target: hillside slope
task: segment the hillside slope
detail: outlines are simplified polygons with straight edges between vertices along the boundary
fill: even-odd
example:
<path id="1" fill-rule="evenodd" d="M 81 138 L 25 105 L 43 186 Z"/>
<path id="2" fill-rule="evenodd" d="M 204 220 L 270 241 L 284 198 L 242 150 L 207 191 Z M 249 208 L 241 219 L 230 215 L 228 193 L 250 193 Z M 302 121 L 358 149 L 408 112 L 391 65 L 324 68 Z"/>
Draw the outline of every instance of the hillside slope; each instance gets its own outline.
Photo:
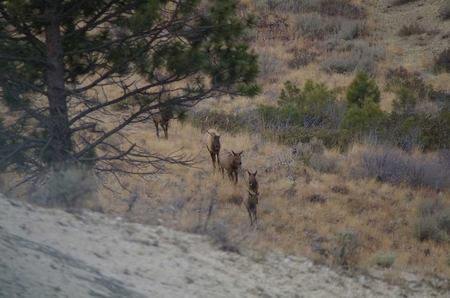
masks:
<path id="1" fill-rule="evenodd" d="M 314 265 L 309 259 L 273 254 L 263 256 L 250 252 L 239 254 L 221 251 L 215 248 L 208 237 L 179 232 L 159 226 L 147 226 L 125 222 L 119 218 L 109 218 L 102 214 L 83 211 L 73 215 L 61 210 L 49 210 L 6 199 L 1 195 L 0 200 L 0 297 L 202 297 L 450 297 L 440 293 L 412 277 L 400 287 L 390 285 L 376 278 L 360 275 L 353 278 L 328 268 Z"/>

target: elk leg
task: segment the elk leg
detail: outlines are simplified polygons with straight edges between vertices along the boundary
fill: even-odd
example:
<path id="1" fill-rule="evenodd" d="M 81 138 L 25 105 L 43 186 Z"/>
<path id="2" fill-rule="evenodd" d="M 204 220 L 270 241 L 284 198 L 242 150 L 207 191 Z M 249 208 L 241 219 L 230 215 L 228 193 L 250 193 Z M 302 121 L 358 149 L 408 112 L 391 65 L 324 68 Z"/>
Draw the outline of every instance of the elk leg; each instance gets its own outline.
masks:
<path id="1" fill-rule="evenodd" d="M 216 168 L 215 162 L 216 158 L 215 159 L 215 154 L 210 152 L 211 157 L 214 168 Z"/>
<path id="2" fill-rule="evenodd" d="M 248 213 L 250 218 L 251 226 L 253 225 L 253 221 L 252 218 L 251 213 L 248 209 Z"/>
<path id="3" fill-rule="evenodd" d="M 157 133 L 157 137 L 160 137 L 159 132 L 159 126 L 157 122 L 155 122 L 156 131 Z"/>
<path id="4" fill-rule="evenodd" d="M 235 180 L 233 178 L 233 172 L 228 172 L 228 176 L 231 181 Z"/>
<path id="5" fill-rule="evenodd" d="M 165 135 L 165 139 L 168 139 L 168 125 L 161 125 L 163 129 Z"/>

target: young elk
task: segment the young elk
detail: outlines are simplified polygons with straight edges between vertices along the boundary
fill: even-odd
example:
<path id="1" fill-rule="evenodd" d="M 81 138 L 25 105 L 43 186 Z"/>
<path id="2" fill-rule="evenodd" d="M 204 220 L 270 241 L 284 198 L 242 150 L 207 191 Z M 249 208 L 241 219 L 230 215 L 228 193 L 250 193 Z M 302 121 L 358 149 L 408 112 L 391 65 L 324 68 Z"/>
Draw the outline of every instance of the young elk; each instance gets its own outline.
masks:
<path id="1" fill-rule="evenodd" d="M 242 164 L 241 159 L 241 155 L 243 152 L 242 150 L 240 153 L 236 153 L 233 151 L 229 151 L 225 149 L 224 149 L 220 151 L 219 156 L 219 165 L 221 168 L 222 174 L 224 178 L 224 169 L 227 170 L 229 178 L 233 181 L 234 180 L 236 185 L 238 181 L 238 171 Z M 233 179 L 233 175 L 234 173 L 234 177 Z"/>
<path id="2" fill-rule="evenodd" d="M 173 114 L 171 111 L 167 110 L 161 110 L 160 108 L 159 112 L 152 114 L 152 118 L 156 128 L 157 133 L 157 137 L 160 137 L 159 132 L 159 124 L 164 131 L 165 139 L 168 139 L 168 128 L 169 120 L 173 118 Z"/>
<path id="3" fill-rule="evenodd" d="M 250 191 L 247 192 L 249 193 L 245 197 L 243 202 L 248 212 L 250 218 L 251 226 L 252 226 L 254 222 L 256 225 L 257 221 L 257 209 L 258 199 L 259 193 L 253 193 Z"/>
<path id="4" fill-rule="evenodd" d="M 208 150 L 211 156 L 212 162 L 215 169 L 216 167 L 216 163 L 219 164 L 219 161 L 218 161 L 220 149 L 221 148 L 220 139 L 221 135 L 218 134 L 216 130 L 212 129 L 208 129 L 210 130 L 206 130 L 207 134 L 205 137 L 205 143 Z"/>
<path id="5" fill-rule="evenodd" d="M 256 170 L 254 173 L 252 173 L 249 171 L 247 171 L 247 172 L 249 176 L 248 185 L 247 184 L 248 189 L 254 193 L 258 193 L 259 184 L 256 178 L 257 172 Z"/>

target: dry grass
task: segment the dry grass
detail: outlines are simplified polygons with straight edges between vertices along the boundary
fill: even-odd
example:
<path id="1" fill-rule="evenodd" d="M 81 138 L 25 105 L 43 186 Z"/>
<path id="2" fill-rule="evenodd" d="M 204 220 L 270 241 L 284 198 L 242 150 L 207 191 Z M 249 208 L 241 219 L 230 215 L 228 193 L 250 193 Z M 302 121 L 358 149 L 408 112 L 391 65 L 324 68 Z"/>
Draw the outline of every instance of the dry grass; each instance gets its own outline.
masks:
<path id="1" fill-rule="evenodd" d="M 322 174 L 299 163 L 290 170 L 296 172 L 295 181 L 290 177 L 288 167 L 281 161 L 289 159 L 290 149 L 272 143 L 258 141 L 257 137 L 246 134 L 225 134 L 222 138 L 222 147 L 243 151 L 243 169 L 257 170 L 260 184 L 260 201 L 258 207 L 258 230 L 250 229 L 246 209 L 240 202 L 246 191 L 245 181 L 247 177 L 243 170 L 240 174 L 238 184 L 234 187 L 227 177 L 223 179 L 219 170 L 214 171 L 207 150 L 200 142 L 202 132 L 192 127 L 174 121 L 171 125 L 171 135 L 168 140 L 157 139 L 152 124 L 148 123 L 148 131 L 142 136 L 143 127 L 129 132 L 137 140 L 145 138 L 147 149 L 167 151 L 178 149 L 189 155 L 197 156 L 196 169 L 170 166 L 163 172 L 152 176 L 146 181 L 125 177 L 120 180 L 138 195 L 138 199 L 132 211 L 126 215 L 131 219 L 154 224 L 161 223 L 184 230 L 198 232 L 199 227 L 207 226 L 206 231 L 229 241 L 231 236 L 216 235 L 218 225 L 231 234 L 248 235 L 252 240 L 238 241 L 227 248 L 251 244 L 259 250 L 281 250 L 289 253 L 317 258 L 318 247 L 329 254 L 321 260 L 329 265 L 374 266 L 374 255 L 385 252 L 395 253 L 395 262 L 390 265 L 391 270 L 405 270 L 443 276 L 450 273 L 450 268 L 447 262 L 448 252 L 445 245 L 438 246 L 430 242 L 419 242 L 412 234 L 412 227 L 420 201 L 438 194 L 426 189 L 415 189 L 379 183 L 373 179 L 366 179 L 352 176 L 349 171 L 359 163 L 360 153 L 368 148 L 356 144 L 345 156 L 333 151 L 325 151 L 325 156 L 339 160 L 339 173 Z M 336 257 L 336 247 L 342 244 L 342 233 L 354 233 L 357 237 L 357 253 L 347 256 L 344 261 Z M 102 196 L 109 213 L 126 214 L 128 198 L 124 193 L 122 198 L 112 198 L 107 192 Z M 209 208 L 213 204 L 211 218 L 207 221 Z M 450 194 L 443 193 L 442 198 L 449 200 Z M 318 244 L 313 244 L 316 238 L 324 239 Z M 428 249 L 432 255 L 424 253 Z"/>

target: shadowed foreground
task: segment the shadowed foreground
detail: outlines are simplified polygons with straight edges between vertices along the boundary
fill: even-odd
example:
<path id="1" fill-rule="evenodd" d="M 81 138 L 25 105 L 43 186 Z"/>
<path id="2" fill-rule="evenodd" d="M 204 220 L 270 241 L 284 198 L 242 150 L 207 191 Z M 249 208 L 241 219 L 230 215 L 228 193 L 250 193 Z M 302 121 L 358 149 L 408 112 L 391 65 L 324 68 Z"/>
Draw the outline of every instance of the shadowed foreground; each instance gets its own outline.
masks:
<path id="1" fill-rule="evenodd" d="M 437 297 L 447 297 L 411 276 L 402 287 L 389 285 L 377 278 L 358 276 L 352 278 L 328 268 L 314 265 L 310 260 L 277 254 L 262 255 L 252 252 L 246 252 L 241 255 L 217 250 L 208 237 L 174 231 L 160 226 L 148 226 L 125 222 L 119 218 L 112 219 L 102 214 L 84 211 L 74 215 L 61 210 L 49 210 L 6 199 L 0 195 L 0 297 L 205 297 Z"/>

